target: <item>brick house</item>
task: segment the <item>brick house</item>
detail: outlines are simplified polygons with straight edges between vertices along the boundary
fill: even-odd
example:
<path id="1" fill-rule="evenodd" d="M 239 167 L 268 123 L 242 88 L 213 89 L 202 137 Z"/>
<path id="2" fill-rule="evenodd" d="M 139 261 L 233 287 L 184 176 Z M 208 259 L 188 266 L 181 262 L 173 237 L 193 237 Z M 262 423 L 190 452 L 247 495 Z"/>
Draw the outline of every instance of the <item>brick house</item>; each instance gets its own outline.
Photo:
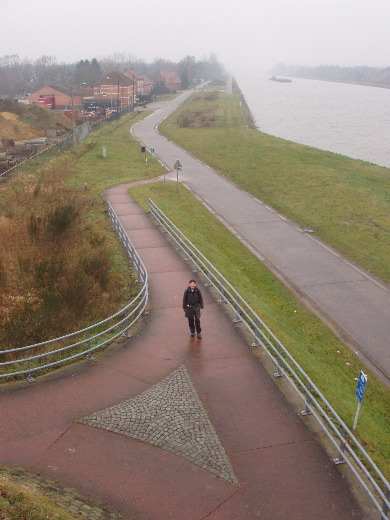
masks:
<path id="1" fill-rule="evenodd" d="M 154 84 L 152 80 L 146 76 L 142 75 L 139 75 L 142 77 L 143 81 L 143 94 L 146 95 L 150 95 L 153 89 Z"/>
<path id="2" fill-rule="evenodd" d="M 57 110 L 71 109 L 72 105 L 72 89 L 59 87 L 44 86 L 35 92 L 31 93 L 27 98 L 30 104 L 39 104 Z M 83 93 L 81 89 L 73 89 L 73 104 L 74 108 L 79 108 L 83 106 Z"/>
<path id="3" fill-rule="evenodd" d="M 125 69 L 123 72 L 124 75 L 130 78 L 134 82 L 135 86 L 135 96 L 142 95 L 144 94 L 144 81 L 143 76 L 142 76 L 135 71 L 135 70 L 131 68 L 132 69 Z"/>
<path id="4" fill-rule="evenodd" d="M 161 71 L 159 72 L 158 72 L 155 78 L 155 83 L 159 82 L 163 82 L 165 86 L 169 91 L 173 92 L 181 89 L 181 80 L 177 74 L 173 71 Z"/>
<path id="5" fill-rule="evenodd" d="M 131 78 L 120 72 L 112 71 L 94 84 L 93 98 L 100 104 L 104 104 L 108 108 L 114 109 L 123 108 L 127 105 L 135 103 L 137 83 Z"/>
<path id="6" fill-rule="evenodd" d="M 131 78 L 135 81 L 137 86 L 136 89 L 136 94 L 138 101 L 143 102 L 151 93 L 153 89 L 153 82 L 147 77 L 143 75 L 138 73 L 133 69 L 126 69 L 123 74 Z"/>

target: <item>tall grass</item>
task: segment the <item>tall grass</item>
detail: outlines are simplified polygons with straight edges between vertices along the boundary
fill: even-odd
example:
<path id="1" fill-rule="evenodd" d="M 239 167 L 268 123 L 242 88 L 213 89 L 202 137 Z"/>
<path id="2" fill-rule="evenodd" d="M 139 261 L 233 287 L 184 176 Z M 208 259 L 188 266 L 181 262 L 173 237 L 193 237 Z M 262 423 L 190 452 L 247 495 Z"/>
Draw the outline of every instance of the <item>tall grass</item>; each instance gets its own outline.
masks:
<path id="1" fill-rule="evenodd" d="M 115 235 L 107 218 L 107 210 L 103 194 L 105 188 L 114 184 L 157 175 L 163 172 L 162 166 L 151 158 L 146 162 L 138 144 L 130 138 L 129 125 L 141 115 L 131 114 L 93 134 L 79 145 L 77 156 L 67 151 L 41 170 L 28 174 L 12 176 L 0 189 L 0 321 L 0 351 L 43 341 L 69 333 L 96 322 L 114 313 L 138 292 L 138 285 L 129 275 L 127 258 Z M 107 147 L 107 158 L 102 157 L 102 145 Z"/>

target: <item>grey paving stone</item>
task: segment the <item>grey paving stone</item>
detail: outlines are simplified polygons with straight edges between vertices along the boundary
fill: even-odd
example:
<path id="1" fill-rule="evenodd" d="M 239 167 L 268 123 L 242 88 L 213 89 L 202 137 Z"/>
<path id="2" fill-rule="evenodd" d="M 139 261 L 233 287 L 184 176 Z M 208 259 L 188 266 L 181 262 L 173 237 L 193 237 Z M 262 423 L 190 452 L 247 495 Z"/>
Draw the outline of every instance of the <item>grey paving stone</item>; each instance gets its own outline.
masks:
<path id="1" fill-rule="evenodd" d="M 198 396 L 184 364 L 163 380 L 141 394 L 104 410 L 96 412 L 76 422 L 107 430 L 148 443 L 173 453 L 222 478 L 232 483 L 237 483 L 237 479 L 223 447 Z"/>

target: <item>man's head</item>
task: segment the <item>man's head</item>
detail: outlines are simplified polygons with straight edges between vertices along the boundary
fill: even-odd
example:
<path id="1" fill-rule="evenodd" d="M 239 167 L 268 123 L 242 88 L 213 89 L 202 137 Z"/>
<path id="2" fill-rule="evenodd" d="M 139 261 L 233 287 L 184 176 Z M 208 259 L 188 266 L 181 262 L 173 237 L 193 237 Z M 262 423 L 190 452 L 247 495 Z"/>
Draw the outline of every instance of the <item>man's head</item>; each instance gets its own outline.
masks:
<path id="1" fill-rule="evenodd" d="M 196 286 L 196 281 L 194 279 L 190 279 L 192 280 L 189 280 L 189 286 L 191 290 L 195 290 L 194 289 Z"/>

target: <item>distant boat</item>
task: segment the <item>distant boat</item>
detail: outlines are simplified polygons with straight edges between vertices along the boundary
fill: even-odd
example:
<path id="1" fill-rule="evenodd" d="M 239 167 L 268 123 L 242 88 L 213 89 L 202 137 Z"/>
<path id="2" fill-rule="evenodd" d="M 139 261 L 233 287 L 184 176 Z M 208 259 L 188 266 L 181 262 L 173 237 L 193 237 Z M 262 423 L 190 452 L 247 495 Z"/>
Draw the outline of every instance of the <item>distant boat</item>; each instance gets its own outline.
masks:
<path id="1" fill-rule="evenodd" d="M 270 80 L 279 82 L 288 83 L 292 82 L 292 80 L 287 78 L 281 78 L 274 76 L 273 75 L 270 79 Z"/>

